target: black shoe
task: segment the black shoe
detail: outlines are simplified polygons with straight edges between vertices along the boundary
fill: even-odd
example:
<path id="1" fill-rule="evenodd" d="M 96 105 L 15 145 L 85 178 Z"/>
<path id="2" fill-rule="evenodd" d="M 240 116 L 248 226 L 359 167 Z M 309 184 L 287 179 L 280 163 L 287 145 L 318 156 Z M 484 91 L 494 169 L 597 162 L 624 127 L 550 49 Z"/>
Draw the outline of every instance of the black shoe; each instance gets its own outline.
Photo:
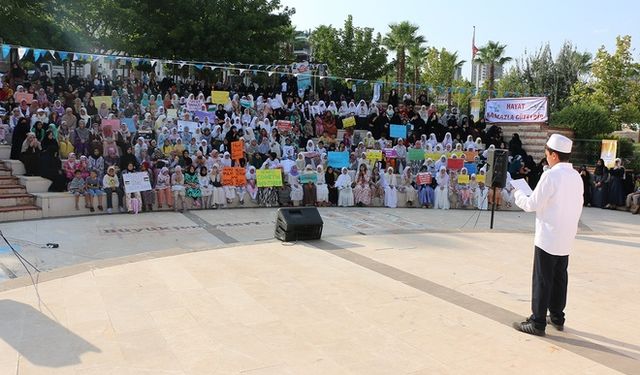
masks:
<path id="1" fill-rule="evenodd" d="M 535 323 L 527 317 L 526 321 L 518 323 L 519 322 L 514 322 L 513 324 L 513 328 L 521 332 L 533 335 L 540 336 L 545 336 L 545 330 L 543 329 L 539 329 L 535 327 Z"/>
<path id="2" fill-rule="evenodd" d="M 563 331 L 564 330 L 564 326 L 563 324 L 559 324 L 553 321 L 553 319 L 549 316 L 547 316 L 547 324 L 549 324 L 553 326 L 553 327 L 559 331 Z"/>

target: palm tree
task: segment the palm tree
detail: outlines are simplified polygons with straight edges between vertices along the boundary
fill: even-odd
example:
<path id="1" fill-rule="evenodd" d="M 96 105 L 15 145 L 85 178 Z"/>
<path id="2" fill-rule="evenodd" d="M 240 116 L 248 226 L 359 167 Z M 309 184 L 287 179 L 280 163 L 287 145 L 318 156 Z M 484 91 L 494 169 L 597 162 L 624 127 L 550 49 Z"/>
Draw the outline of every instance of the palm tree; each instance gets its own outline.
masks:
<path id="1" fill-rule="evenodd" d="M 388 50 L 396 52 L 396 57 L 397 71 L 396 77 L 402 91 L 405 75 L 406 51 L 412 46 L 419 45 L 426 42 L 425 41 L 424 37 L 416 34 L 419 28 L 419 26 L 412 24 L 406 20 L 398 24 L 389 24 L 390 30 L 383 39 L 383 44 Z"/>
<path id="2" fill-rule="evenodd" d="M 426 61 L 427 55 L 427 48 L 420 45 L 414 45 L 409 47 L 408 51 L 409 53 L 408 60 L 408 64 L 411 68 L 413 72 L 413 97 L 416 98 L 416 86 L 418 83 L 420 70 Z"/>
<path id="3" fill-rule="evenodd" d="M 495 77 L 495 65 L 497 64 L 502 65 L 511 60 L 513 58 L 503 56 L 507 45 L 502 45 L 498 42 L 489 41 L 486 46 L 479 49 L 474 62 L 488 65 L 489 67 L 488 81 L 489 97 L 493 97 L 493 93 Z"/>

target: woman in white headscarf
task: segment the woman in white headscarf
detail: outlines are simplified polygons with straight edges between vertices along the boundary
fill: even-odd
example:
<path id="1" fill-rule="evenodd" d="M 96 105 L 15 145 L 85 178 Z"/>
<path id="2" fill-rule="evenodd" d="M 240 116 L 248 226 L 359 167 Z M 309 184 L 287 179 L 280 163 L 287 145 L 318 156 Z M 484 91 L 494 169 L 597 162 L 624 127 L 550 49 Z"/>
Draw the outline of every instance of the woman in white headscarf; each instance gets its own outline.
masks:
<path id="1" fill-rule="evenodd" d="M 342 101 L 339 110 L 339 116 L 342 118 L 348 117 L 349 115 L 349 107 L 346 101 Z"/>
<path id="2" fill-rule="evenodd" d="M 475 207 L 481 210 L 488 210 L 488 195 L 489 189 L 485 185 L 483 181 L 479 181 L 481 182 L 477 182 L 477 187 L 475 191 L 474 197 Z M 477 176 L 473 173 L 470 178 L 477 180 Z"/>
<path id="3" fill-rule="evenodd" d="M 450 147 L 453 147 L 453 140 L 450 132 L 448 132 L 446 133 L 442 143 L 445 148 L 448 146 L 446 145 L 450 145 Z"/>
<path id="4" fill-rule="evenodd" d="M 477 147 L 476 143 L 473 141 L 473 137 L 472 135 L 468 135 L 466 142 L 464 144 L 464 150 L 476 149 Z"/>
<path id="5" fill-rule="evenodd" d="M 209 174 L 209 178 L 211 182 L 211 191 L 210 204 L 212 208 L 217 208 L 225 206 L 226 204 L 225 190 L 222 184 L 222 173 L 220 169 L 218 164 L 214 164 L 211 169 Z"/>
<path id="6" fill-rule="evenodd" d="M 352 188 L 352 180 L 350 176 L 346 167 L 343 167 L 339 176 L 336 181 L 335 185 L 338 190 L 339 194 L 338 201 L 338 206 L 346 207 L 353 206 L 354 202 L 354 198 Z"/>
<path id="7" fill-rule="evenodd" d="M 330 103 L 328 107 L 327 106 L 327 111 L 331 112 L 335 117 L 338 113 L 338 109 L 334 101 L 330 101 Z"/>
<path id="8" fill-rule="evenodd" d="M 293 201 L 295 206 L 299 206 L 304 197 L 304 192 L 299 180 L 300 174 L 296 165 L 293 165 L 290 170 L 288 175 L 287 182 L 291 189 L 290 196 L 291 201 Z"/>
<path id="9" fill-rule="evenodd" d="M 388 167 L 386 173 L 384 173 L 385 191 L 384 203 L 386 207 L 393 208 L 397 208 L 397 189 L 398 185 L 397 180 L 393 167 Z"/>
<path id="10" fill-rule="evenodd" d="M 326 105 L 324 101 L 320 100 L 318 103 L 318 114 L 323 115 L 327 110 Z"/>
<path id="11" fill-rule="evenodd" d="M 317 179 L 316 184 L 316 196 L 317 202 L 319 206 L 326 206 L 329 201 L 329 192 L 328 187 L 325 181 L 325 174 L 324 169 L 322 165 L 318 165 L 316 168 Z"/>
<path id="12" fill-rule="evenodd" d="M 401 178 L 401 182 L 400 186 L 399 191 L 404 192 L 406 196 L 406 201 L 407 205 L 413 206 L 413 202 L 417 202 L 417 192 L 413 185 L 413 178 L 410 166 L 405 167 Z"/>
<path id="13" fill-rule="evenodd" d="M 430 145 L 433 148 L 431 149 L 435 149 L 438 142 L 435 134 L 434 133 L 430 133 L 429 138 L 426 144 Z"/>
<path id="14" fill-rule="evenodd" d="M 435 200 L 434 209 L 441 209 L 448 210 L 450 207 L 448 196 L 449 190 L 449 176 L 446 171 L 446 167 L 441 167 L 436 175 L 437 186 L 435 189 Z"/>
<path id="15" fill-rule="evenodd" d="M 428 121 L 429 115 L 427 108 L 425 105 L 422 105 L 418 113 L 420 117 L 425 123 Z"/>
<path id="16" fill-rule="evenodd" d="M 348 108 L 348 115 L 350 116 L 354 116 L 358 113 L 357 108 L 353 100 L 351 101 L 350 102 Z"/>
<path id="17" fill-rule="evenodd" d="M 246 179 L 246 192 L 249 194 L 250 198 L 253 202 L 257 202 L 257 195 L 259 190 L 257 186 L 257 177 L 256 168 L 253 166 L 249 166 L 245 175 Z"/>

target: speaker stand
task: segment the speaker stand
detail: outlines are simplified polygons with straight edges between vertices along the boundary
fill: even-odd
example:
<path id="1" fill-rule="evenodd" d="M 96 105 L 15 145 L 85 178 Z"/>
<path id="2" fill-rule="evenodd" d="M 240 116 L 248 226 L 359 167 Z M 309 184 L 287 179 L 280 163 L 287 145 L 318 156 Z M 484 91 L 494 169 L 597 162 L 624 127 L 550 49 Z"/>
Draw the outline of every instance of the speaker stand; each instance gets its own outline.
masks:
<path id="1" fill-rule="evenodd" d="M 490 225 L 490 229 L 493 229 L 494 218 L 494 214 L 496 206 L 496 188 L 497 187 L 493 186 L 493 199 L 491 213 Z"/>

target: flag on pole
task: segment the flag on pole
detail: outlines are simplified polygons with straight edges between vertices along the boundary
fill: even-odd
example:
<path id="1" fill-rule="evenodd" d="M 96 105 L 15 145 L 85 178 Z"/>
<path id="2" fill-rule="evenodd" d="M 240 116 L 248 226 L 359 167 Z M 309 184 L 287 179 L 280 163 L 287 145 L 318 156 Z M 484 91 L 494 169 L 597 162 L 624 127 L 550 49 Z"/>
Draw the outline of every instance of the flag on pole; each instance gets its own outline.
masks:
<path id="1" fill-rule="evenodd" d="M 475 55 L 477 54 L 478 50 L 478 49 L 475 44 L 475 26 L 473 26 L 473 30 L 472 45 L 472 58 L 475 59 Z"/>

